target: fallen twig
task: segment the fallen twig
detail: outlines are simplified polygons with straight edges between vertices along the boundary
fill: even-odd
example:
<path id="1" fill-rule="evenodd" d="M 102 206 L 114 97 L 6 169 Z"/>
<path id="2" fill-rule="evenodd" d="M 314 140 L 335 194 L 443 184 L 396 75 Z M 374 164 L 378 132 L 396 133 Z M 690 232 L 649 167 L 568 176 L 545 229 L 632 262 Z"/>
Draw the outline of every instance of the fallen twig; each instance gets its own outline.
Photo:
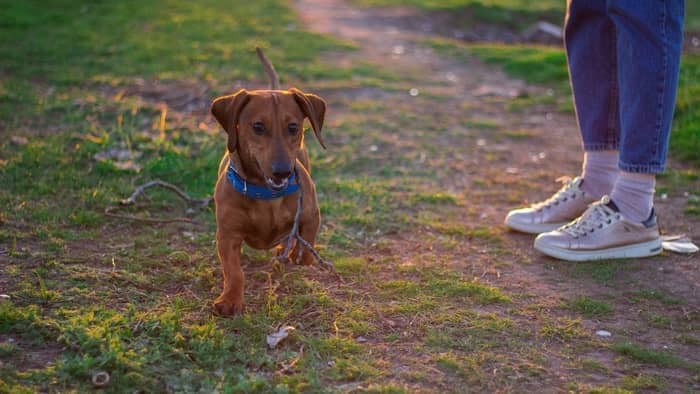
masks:
<path id="1" fill-rule="evenodd" d="M 170 190 L 174 192 L 182 199 L 190 205 L 199 206 L 200 210 L 206 207 L 212 202 L 212 197 L 201 199 L 192 198 L 178 187 L 169 183 L 158 180 L 153 180 L 136 188 L 136 189 L 129 198 L 120 201 L 120 205 L 130 205 L 135 204 L 137 197 L 145 192 L 145 190 L 152 187 L 159 186 Z"/>
<path id="2" fill-rule="evenodd" d="M 200 210 L 205 208 L 212 202 L 213 198 L 209 197 L 201 199 L 193 198 L 176 186 L 160 180 L 153 180 L 140 186 L 126 199 L 120 200 L 120 206 L 130 206 L 136 204 L 136 199 L 142 194 L 144 194 L 146 189 L 158 186 L 164 188 L 173 192 L 190 206 Z M 119 214 L 114 212 L 120 208 L 116 206 L 109 206 L 103 211 L 106 216 L 129 220 L 140 221 L 150 223 L 168 223 L 179 222 L 198 223 L 188 217 L 180 217 L 169 219 L 145 218 L 132 215 Z"/>
<path id="3" fill-rule="evenodd" d="M 298 363 L 303 356 L 304 349 L 304 345 L 302 344 L 299 351 L 298 355 L 287 364 L 281 361 L 281 366 L 283 367 L 279 370 L 275 372 L 276 375 L 291 374 L 295 371 L 293 371 L 294 366 Z"/>

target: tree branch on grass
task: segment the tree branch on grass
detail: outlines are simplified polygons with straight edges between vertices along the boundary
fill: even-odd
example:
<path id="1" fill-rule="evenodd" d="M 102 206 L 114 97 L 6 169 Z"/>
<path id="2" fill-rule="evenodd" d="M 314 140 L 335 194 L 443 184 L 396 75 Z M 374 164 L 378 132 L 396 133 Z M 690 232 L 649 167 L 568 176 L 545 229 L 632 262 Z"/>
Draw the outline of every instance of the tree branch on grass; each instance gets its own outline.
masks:
<path id="1" fill-rule="evenodd" d="M 187 203 L 188 206 L 193 207 L 200 210 L 205 209 L 213 200 L 212 196 L 201 199 L 193 198 L 176 186 L 172 184 L 159 180 L 153 180 L 140 186 L 126 199 L 120 200 L 120 206 L 132 206 L 136 205 L 136 200 L 140 195 L 145 193 L 146 189 L 158 186 L 171 191 Z M 161 219 L 137 217 L 137 216 L 114 213 L 121 207 L 113 206 L 108 206 L 104 212 L 106 216 L 130 220 L 152 223 L 168 223 L 179 222 L 198 223 L 188 217 L 181 217 L 169 219 Z"/>

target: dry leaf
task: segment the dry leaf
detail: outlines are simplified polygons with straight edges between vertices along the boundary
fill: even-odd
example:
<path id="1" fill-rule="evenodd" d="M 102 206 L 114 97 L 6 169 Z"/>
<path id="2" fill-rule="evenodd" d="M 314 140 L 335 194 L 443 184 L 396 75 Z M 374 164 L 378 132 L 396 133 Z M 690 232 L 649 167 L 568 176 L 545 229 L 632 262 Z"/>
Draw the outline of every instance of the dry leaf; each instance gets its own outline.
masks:
<path id="1" fill-rule="evenodd" d="M 700 250 L 691 240 L 684 235 L 673 235 L 671 236 L 662 236 L 662 246 L 664 250 L 666 250 L 678 253 L 689 254 L 697 252 Z"/>
<path id="2" fill-rule="evenodd" d="M 289 333 L 296 329 L 291 326 L 282 326 L 275 332 L 267 335 L 267 343 L 270 348 L 273 349 L 283 340 L 288 337 Z"/>

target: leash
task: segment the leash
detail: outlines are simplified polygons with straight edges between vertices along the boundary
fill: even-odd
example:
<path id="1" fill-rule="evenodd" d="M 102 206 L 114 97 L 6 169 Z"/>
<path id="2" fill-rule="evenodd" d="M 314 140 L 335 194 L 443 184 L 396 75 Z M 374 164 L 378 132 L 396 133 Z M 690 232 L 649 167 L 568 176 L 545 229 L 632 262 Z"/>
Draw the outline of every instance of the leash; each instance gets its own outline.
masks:
<path id="1" fill-rule="evenodd" d="M 320 255 L 311 244 L 300 236 L 299 231 L 299 220 L 302 210 L 302 200 L 303 192 L 300 190 L 297 200 L 297 211 L 296 211 L 292 229 L 288 235 L 282 239 L 281 243 L 286 239 L 286 245 L 282 254 L 276 257 L 279 262 L 284 264 L 290 261 L 289 256 L 295 239 L 301 245 L 312 254 L 321 267 L 326 269 L 334 275 L 338 281 L 342 282 L 342 279 L 335 269 L 333 263 L 322 258 Z M 304 251 L 299 250 L 296 257 L 295 264 L 299 264 Z"/>

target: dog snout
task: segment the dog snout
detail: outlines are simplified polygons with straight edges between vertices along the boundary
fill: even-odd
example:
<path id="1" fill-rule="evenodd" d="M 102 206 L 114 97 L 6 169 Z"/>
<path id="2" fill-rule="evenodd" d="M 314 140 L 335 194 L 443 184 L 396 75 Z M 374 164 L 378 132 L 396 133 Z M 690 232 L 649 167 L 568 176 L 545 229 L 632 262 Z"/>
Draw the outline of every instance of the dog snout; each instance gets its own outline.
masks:
<path id="1" fill-rule="evenodd" d="M 272 163 L 272 176 L 278 180 L 283 180 L 288 178 L 292 175 L 293 167 L 286 163 Z"/>

